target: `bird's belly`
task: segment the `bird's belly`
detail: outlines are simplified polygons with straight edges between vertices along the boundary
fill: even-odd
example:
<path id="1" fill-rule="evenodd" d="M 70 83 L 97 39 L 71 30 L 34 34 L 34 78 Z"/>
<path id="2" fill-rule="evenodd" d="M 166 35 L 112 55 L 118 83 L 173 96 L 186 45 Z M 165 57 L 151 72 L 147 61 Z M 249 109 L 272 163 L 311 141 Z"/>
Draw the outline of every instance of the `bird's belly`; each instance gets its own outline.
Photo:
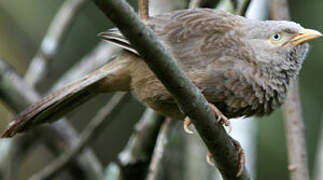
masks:
<path id="1" fill-rule="evenodd" d="M 131 83 L 131 89 L 134 96 L 142 103 L 148 106 L 158 112 L 169 117 L 179 119 L 183 119 L 184 117 L 183 113 L 179 109 L 172 95 L 168 92 L 164 86 L 151 71 L 146 64 L 140 62 L 136 65 L 141 66 L 133 71 Z"/>
<path id="2" fill-rule="evenodd" d="M 160 82 L 157 78 L 153 77 L 149 77 L 135 82 L 134 83 L 132 91 L 134 95 L 139 101 L 160 113 L 169 117 L 179 119 L 183 119 L 185 116 L 178 107 L 175 100 L 172 96 Z M 222 96 L 213 91 L 211 95 L 207 93 L 202 92 L 209 102 L 217 106 L 221 112 L 227 116 L 228 118 L 232 118 L 244 116 L 250 116 L 254 115 L 258 112 L 260 112 L 260 106 L 255 109 L 255 108 L 249 105 L 243 106 L 234 106 L 226 101 L 226 98 L 220 100 L 216 97 Z M 241 98 L 236 98 L 235 103 L 241 100 Z"/>
<path id="3" fill-rule="evenodd" d="M 153 109 L 158 112 L 169 117 L 179 119 L 183 119 L 184 117 L 183 113 L 180 111 L 173 97 L 159 81 L 157 78 L 151 78 L 147 79 L 143 79 L 142 81 L 137 81 L 135 85 L 133 87 L 132 91 L 134 95 L 139 101 Z"/>
<path id="4" fill-rule="evenodd" d="M 140 85 L 137 84 L 133 90 L 134 95 L 139 101 L 155 110 L 160 113 L 169 117 L 179 119 L 183 119 L 185 116 L 178 107 L 175 100 L 172 96 L 159 81 L 158 79 L 153 79 L 149 80 L 146 80 Z M 256 116 L 260 117 L 271 114 L 276 108 L 272 106 L 272 104 L 270 101 L 261 103 L 256 99 L 252 104 L 246 104 L 244 100 L 240 97 L 230 96 L 232 100 L 228 101 L 229 98 L 225 98 L 221 100 L 214 98 L 218 95 L 213 92 L 212 97 L 207 94 L 203 93 L 209 102 L 217 106 L 220 111 L 229 118 L 233 118 L 245 116 L 245 117 Z"/>
<path id="5" fill-rule="evenodd" d="M 232 118 L 246 116 L 262 116 L 270 114 L 276 109 L 278 103 L 272 103 L 276 100 L 274 98 L 266 100 L 264 99 L 267 93 L 260 88 L 257 88 L 258 92 L 252 88 L 252 86 L 246 85 L 247 83 L 243 81 L 234 81 L 242 84 L 225 84 L 223 78 L 213 78 L 213 82 L 208 80 L 205 83 L 205 78 L 197 78 L 190 74 L 186 74 L 201 91 L 208 101 L 218 107 L 221 112 L 229 118 Z M 132 91 L 134 95 L 139 101 L 160 113 L 173 118 L 183 119 L 184 115 L 178 107 L 175 100 L 164 86 L 144 63 L 139 63 L 141 67 L 139 71 L 134 71 L 132 77 Z M 237 87 L 234 89 L 231 87 Z M 204 76 L 198 75 L 200 77 Z"/>

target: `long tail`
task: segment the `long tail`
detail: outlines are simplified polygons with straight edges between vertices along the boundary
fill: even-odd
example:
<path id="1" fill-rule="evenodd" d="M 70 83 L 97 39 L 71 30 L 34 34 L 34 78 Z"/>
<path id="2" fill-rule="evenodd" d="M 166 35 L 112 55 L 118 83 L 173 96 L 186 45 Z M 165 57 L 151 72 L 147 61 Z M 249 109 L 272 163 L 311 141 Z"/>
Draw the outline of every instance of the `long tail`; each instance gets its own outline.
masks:
<path id="1" fill-rule="evenodd" d="M 9 125 L 8 129 L 4 133 L 1 137 L 10 137 L 14 136 L 17 132 L 22 132 L 30 128 L 43 123 L 57 120 L 58 118 L 71 111 L 89 99 L 103 91 L 115 91 L 119 89 L 113 85 L 114 82 L 119 81 L 118 85 L 121 86 L 119 90 L 125 90 L 121 89 L 128 85 L 125 76 L 129 76 L 128 75 L 124 68 L 126 64 L 122 60 L 118 60 L 118 58 L 107 65 L 85 76 L 79 80 L 66 86 L 58 91 L 54 92 L 43 98 L 40 101 L 26 109 L 18 115 L 15 118 Z M 114 86 L 110 90 L 107 86 Z M 124 81 L 123 85 L 120 81 Z"/>

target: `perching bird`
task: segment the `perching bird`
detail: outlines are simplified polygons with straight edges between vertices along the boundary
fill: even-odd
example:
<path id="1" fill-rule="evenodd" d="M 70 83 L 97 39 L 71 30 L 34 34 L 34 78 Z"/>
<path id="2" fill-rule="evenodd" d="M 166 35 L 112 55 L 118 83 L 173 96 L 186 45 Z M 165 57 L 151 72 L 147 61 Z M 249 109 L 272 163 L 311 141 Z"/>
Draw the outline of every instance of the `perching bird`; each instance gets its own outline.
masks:
<path id="1" fill-rule="evenodd" d="M 306 42 L 322 36 L 318 31 L 304 28 L 298 24 L 288 21 L 259 21 L 249 19 L 218 10 L 204 9 L 192 9 L 171 12 L 148 18 L 146 23 L 157 35 L 175 59 L 179 67 L 183 69 L 187 76 L 200 90 L 214 108 L 218 107 L 217 115 L 221 115 L 222 119 L 246 116 L 260 116 L 269 115 L 283 103 L 286 97 L 290 82 L 296 78 L 301 67 L 309 46 Z M 125 49 L 117 58 L 103 67 L 58 91 L 47 96 L 18 115 L 10 125 L 2 137 L 10 137 L 36 125 L 54 120 L 81 104 L 90 98 L 100 93 L 119 91 L 132 91 L 136 98 L 144 104 L 163 114 L 173 118 L 184 119 L 185 115 L 178 107 L 174 99 L 145 63 L 132 45 L 122 35 L 118 30 L 113 29 L 99 34 L 103 39 L 113 43 Z"/>

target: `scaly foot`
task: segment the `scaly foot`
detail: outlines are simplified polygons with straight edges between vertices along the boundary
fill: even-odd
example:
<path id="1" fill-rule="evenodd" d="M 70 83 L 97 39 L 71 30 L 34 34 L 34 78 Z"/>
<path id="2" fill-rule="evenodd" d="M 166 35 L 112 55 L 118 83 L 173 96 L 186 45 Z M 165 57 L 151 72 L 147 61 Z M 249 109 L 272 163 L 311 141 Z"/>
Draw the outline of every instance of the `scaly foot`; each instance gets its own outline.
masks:
<path id="1" fill-rule="evenodd" d="M 192 123 L 190 118 L 187 116 L 186 116 L 184 120 L 184 131 L 188 134 L 194 134 L 194 133 L 189 127 Z"/>
<path id="2" fill-rule="evenodd" d="M 235 148 L 238 152 L 238 171 L 236 175 L 236 177 L 239 177 L 242 173 L 244 169 L 245 158 L 243 149 L 241 147 L 240 143 L 232 138 L 231 139 L 232 141 L 235 147 Z M 206 156 L 206 160 L 209 165 L 214 166 L 215 166 L 215 164 L 212 159 L 212 155 L 209 151 Z"/>
<path id="3" fill-rule="evenodd" d="M 220 124 L 227 126 L 229 129 L 229 133 L 230 133 L 232 129 L 231 124 L 228 118 L 214 105 L 210 103 L 209 102 L 210 107 L 214 110 L 215 114 L 216 114 L 217 120 Z M 191 119 L 190 119 L 187 115 L 184 120 L 184 131 L 189 134 L 193 134 L 193 132 L 189 127 L 192 123 Z"/>

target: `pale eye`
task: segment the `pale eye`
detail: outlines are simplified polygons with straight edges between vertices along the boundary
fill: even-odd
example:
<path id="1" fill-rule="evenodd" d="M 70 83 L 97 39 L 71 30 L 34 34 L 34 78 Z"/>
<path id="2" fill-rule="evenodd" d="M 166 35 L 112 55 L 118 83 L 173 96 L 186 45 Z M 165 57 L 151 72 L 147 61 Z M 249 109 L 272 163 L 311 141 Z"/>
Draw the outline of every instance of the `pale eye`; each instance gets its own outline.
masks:
<path id="1" fill-rule="evenodd" d="M 281 38 L 281 34 L 279 33 L 274 33 L 272 36 L 272 40 L 277 41 L 279 41 Z"/>

